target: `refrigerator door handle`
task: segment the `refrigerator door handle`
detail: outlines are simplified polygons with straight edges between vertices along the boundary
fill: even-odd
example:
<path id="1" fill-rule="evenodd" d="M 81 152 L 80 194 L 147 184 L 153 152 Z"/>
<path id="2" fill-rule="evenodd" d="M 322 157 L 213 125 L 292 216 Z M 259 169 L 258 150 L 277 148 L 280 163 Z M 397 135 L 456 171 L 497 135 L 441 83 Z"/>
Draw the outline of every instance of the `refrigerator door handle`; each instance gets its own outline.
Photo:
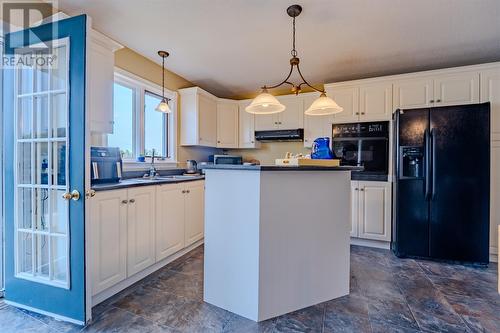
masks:
<path id="1" fill-rule="evenodd" d="M 430 189 L 431 165 L 430 161 L 431 157 L 430 150 L 430 136 L 429 131 L 427 128 L 424 133 L 424 144 L 425 172 L 425 180 L 424 184 L 425 188 L 425 200 L 429 200 L 430 194 Z"/>
<path id="2" fill-rule="evenodd" d="M 431 152 L 432 158 L 431 165 L 432 173 L 431 171 L 432 177 L 432 189 L 431 200 L 434 200 L 436 193 L 436 179 L 435 175 L 436 161 L 436 154 L 435 141 L 436 133 L 435 129 L 431 129 L 430 133 L 431 145 Z"/>

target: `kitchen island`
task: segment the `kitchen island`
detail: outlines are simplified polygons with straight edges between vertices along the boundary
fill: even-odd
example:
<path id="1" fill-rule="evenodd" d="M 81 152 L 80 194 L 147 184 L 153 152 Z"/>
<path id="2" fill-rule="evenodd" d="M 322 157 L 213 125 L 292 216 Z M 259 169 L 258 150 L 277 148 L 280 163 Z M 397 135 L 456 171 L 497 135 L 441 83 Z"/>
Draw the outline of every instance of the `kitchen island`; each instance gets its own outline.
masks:
<path id="1" fill-rule="evenodd" d="M 322 302 L 349 294 L 350 226 L 350 172 L 360 168 L 338 167 L 294 167 L 227 165 L 203 165 L 205 172 L 205 245 L 204 301 L 255 321 L 261 321 Z"/>

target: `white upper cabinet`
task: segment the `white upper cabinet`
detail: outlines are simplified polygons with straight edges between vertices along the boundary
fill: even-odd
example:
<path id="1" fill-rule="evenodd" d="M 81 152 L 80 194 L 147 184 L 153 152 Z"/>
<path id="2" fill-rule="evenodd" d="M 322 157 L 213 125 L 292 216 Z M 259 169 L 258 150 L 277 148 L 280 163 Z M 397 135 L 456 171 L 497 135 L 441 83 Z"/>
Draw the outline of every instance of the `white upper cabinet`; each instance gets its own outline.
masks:
<path id="1" fill-rule="evenodd" d="M 315 139 L 321 137 L 331 137 L 333 119 L 333 115 L 321 116 L 312 116 L 304 115 L 304 147 L 310 148 Z M 319 94 L 313 94 L 304 96 L 304 111 L 319 97 Z"/>
<path id="2" fill-rule="evenodd" d="M 304 128 L 304 122 L 303 124 L 304 114 L 304 109 L 303 100 L 302 96 L 290 95 L 284 96 L 277 96 L 278 100 L 286 107 L 285 111 L 278 113 L 278 125 L 277 123 L 279 129 L 295 129 Z"/>
<path id="3" fill-rule="evenodd" d="M 483 71 L 480 73 L 481 81 L 481 91 L 480 93 L 481 97 L 480 99 L 482 103 L 487 102 L 491 102 L 491 140 L 500 140 L 500 66 L 493 69 Z"/>
<path id="4" fill-rule="evenodd" d="M 446 74 L 446 73 L 435 74 L 431 77 L 418 77 L 407 79 L 399 80 L 394 83 L 394 109 L 406 109 L 428 107 L 479 103 L 479 72 L 469 72 L 459 72 Z"/>
<path id="5" fill-rule="evenodd" d="M 129 277 L 139 272 L 155 263 L 155 196 L 156 192 L 154 186 L 144 186 L 128 189 L 128 230 L 127 273 Z"/>
<path id="6" fill-rule="evenodd" d="M 245 107 L 249 105 L 251 101 L 246 100 L 239 102 L 239 148 L 254 148 L 259 147 L 259 143 L 255 139 L 255 115 L 245 111 Z"/>
<path id="7" fill-rule="evenodd" d="M 287 108 L 282 112 L 269 115 L 255 115 L 255 131 L 285 129 L 295 129 L 304 128 L 303 114 L 304 110 L 303 100 L 302 96 L 288 95 L 283 96 L 277 96 L 277 99 Z"/>
<path id="8" fill-rule="evenodd" d="M 433 105 L 434 99 L 433 79 L 429 77 L 424 78 L 415 78 L 399 80 L 394 83 L 393 92 L 393 106 L 394 110 L 399 109 L 404 109 L 428 107 Z"/>
<path id="9" fill-rule="evenodd" d="M 359 110 L 360 120 L 368 120 L 372 121 L 381 120 L 387 120 L 391 119 L 393 108 L 393 89 L 392 82 L 379 82 L 375 83 L 361 85 L 359 89 L 359 96 L 360 100 L 359 105 Z"/>
<path id="10" fill-rule="evenodd" d="M 123 47 L 109 38 L 96 31 L 91 29 L 88 35 L 87 59 L 88 69 L 87 73 L 88 105 L 88 109 L 90 113 L 90 131 L 96 133 L 113 133 L 114 118 L 113 117 L 113 95 L 114 73 L 114 52 Z"/>
<path id="11" fill-rule="evenodd" d="M 342 112 L 334 115 L 334 123 L 354 122 L 359 120 L 359 87 L 348 86 L 346 87 L 335 87 L 329 86 L 325 88 L 327 96 L 331 97 L 337 104 L 343 108 Z"/>
<path id="12" fill-rule="evenodd" d="M 185 231 L 184 224 L 185 217 L 184 204 L 184 186 L 181 182 L 177 184 L 169 184 L 156 186 L 156 225 L 155 229 L 156 243 L 156 262 L 157 262 L 171 255 L 184 248 L 184 235 Z"/>
<path id="13" fill-rule="evenodd" d="M 217 103 L 217 148 L 238 148 L 238 129 L 239 125 L 238 118 L 239 109 L 238 102 L 229 100 L 224 100 L 220 99 Z"/>
<path id="14" fill-rule="evenodd" d="M 470 104 L 479 103 L 479 73 L 474 71 L 475 72 L 468 72 L 440 75 L 435 78 L 434 83 L 434 102 L 435 106 Z"/>
<path id="15" fill-rule="evenodd" d="M 193 87 L 179 90 L 180 96 L 181 114 L 180 118 L 181 126 L 181 133 L 180 137 L 181 145 L 189 146 L 193 145 L 217 147 L 217 98 L 205 91 L 197 87 Z"/>

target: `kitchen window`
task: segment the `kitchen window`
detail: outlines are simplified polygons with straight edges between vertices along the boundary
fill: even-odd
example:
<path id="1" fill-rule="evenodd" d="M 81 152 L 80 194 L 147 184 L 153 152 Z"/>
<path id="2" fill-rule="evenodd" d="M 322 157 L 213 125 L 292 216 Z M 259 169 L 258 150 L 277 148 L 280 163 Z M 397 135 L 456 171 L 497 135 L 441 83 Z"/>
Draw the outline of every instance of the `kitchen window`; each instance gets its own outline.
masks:
<path id="1" fill-rule="evenodd" d="M 135 161 L 138 156 L 151 156 L 153 152 L 158 158 L 158 162 L 175 162 L 175 142 L 176 134 L 175 119 L 177 107 L 176 93 L 165 89 L 165 96 L 170 99 L 169 105 L 173 112 L 169 114 L 159 113 L 155 109 L 162 98 L 161 87 L 120 69 L 116 69 L 114 87 L 114 133 L 108 135 L 107 145 L 120 148 L 125 163 Z"/>

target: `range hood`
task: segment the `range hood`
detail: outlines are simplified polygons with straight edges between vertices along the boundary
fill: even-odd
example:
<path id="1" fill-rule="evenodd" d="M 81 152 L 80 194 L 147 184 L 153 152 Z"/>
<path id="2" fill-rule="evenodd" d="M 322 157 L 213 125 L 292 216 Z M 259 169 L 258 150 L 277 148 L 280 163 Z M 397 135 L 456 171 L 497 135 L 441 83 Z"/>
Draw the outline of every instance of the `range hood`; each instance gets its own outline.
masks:
<path id="1" fill-rule="evenodd" d="M 259 141 L 303 141 L 304 133 L 304 129 L 295 129 L 293 130 L 278 130 L 256 131 L 255 134 L 255 139 Z"/>

